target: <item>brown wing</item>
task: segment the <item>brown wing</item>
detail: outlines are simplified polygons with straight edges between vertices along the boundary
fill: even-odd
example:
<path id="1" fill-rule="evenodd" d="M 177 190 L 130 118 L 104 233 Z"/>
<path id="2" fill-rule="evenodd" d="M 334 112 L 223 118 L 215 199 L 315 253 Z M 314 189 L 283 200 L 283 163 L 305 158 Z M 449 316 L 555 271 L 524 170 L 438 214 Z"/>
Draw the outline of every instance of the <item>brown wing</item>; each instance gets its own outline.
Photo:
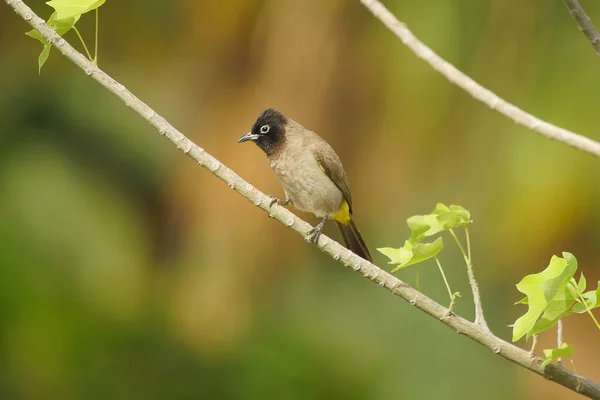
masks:
<path id="1" fill-rule="evenodd" d="M 343 168 L 341 161 L 333 149 L 321 138 L 318 135 L 314 134 L 319 140 L 313 140 L 311 147 L 312 152 L 317 162 L 323 171 L 340 190 L 348 204 L 350 209 L 350 213 L 352 213 L 352 199 L 347 176 Z"/>

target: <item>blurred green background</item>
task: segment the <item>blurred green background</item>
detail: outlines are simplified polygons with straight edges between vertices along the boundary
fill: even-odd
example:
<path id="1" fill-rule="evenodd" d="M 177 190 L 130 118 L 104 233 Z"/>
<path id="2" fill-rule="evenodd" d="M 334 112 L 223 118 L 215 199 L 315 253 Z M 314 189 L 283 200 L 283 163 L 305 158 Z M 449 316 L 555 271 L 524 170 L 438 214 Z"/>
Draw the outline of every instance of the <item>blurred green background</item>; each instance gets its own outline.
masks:
<path id="1" fill-rule="evenodd" d="M 529 399 L 566 399 L 578 396 L 496 356 L 339 265 L 252 205 L 181 153 L 115 97 L 54 51 L 39 77 L 36 68 L 41 45 L 23 34 L 30 28 L 2 2 L 0 18 L 0 399 Z M 99 65 L 191 138 L 263 191 L 281 196 L 282 190 L 258 147 L 235 143 L 264 108 L 273 107 L 321 134 L 339 153 L 352 183 L 356 219 L 370 247 L 400 246 L 409 234 L 405 218 L 431 211 L 437 202 L 460 204 L 471 210 L 473 255 L 489 323 L 494 332 L 509 341 L 511 324 L 526 308 L 512 304 L 521 298 L 514 286 L 525 274 L 541 271 L 554 253 L 573 251 L 590 283 L 600 280 L 598 244 L 600 240 L 600 160 L 531 133 L 472 99 L 414 56 L 356 0 L 107 1 L 100 11 Z M 501 96 L 545 120 L 600 140 L 597 128 L 600 61 L 560 1 L 403 0 L 385 3 L 416 35 L 454 65 Z M 598 332 L 586 315 L 565 319 L 565 340 L 574 345 L 577 372 L 600 381 Z M 472 303 L 465 270 L 458 253 L 450 247 L 441 255 L 452 287 L 462 293 L 456 312 L 472 319 Z M 445 305 L 449 301 L 434 263 L 422 267 L 422 291 Z M 88 43 L 93 43 L 93 14 L 84 15 L 78 25 Z M 592 20 L 600 26 L 600 3 L 582 1 Z M 41 1 L 26 2 L 45 19 L 53 11 Z M 540 348 L 551 348 L 556 342 L 551 331 L 541 338 Z M 414 268 L 399 273 L 399 277 L 414 284 Z M 384 256 L 375 254 L 376 263 L 387 269 Z M 72 31 L 65 38 L 81 49 Z M 331 225 L 326 232 L 339 239 Z"/>

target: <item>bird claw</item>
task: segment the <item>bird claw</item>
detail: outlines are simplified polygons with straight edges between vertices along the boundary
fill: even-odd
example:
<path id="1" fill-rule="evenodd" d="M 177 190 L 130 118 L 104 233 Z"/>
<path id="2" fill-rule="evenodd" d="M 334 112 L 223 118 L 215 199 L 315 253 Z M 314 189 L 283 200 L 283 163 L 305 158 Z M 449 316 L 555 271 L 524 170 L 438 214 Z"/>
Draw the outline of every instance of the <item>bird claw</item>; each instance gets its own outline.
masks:
<path id="1" fill-rule="evenodd" d="M 269 208 L 271 208 L 276 204 L 282 206 L 288 205 L 291 202 L 288 200 L 283 201 L 271 195 L 268 195 L 268 198 L 269 196 L 271 200 L 269 204 Z"/>
<path id="2" fill-rule="evenodd" d="M 270 204 L 269 202 L 269 207 L 270 209 L 273 205 L 281 203 L 279 199 L 269 195 L 269 196 L 271 199 Z"/>
<path id="3" fill-rule="evenodd" d="M 312 243 L 317 244 L 323 228 L 326 221 L 328 217 L 326 215 L 316 226 L 307 232 L 307 240 Z"/>
<path id="4" fill-rule="evenodd" d="M 321 231 L 319 229 L 315 228 L 312 228 L 307 234 L 307 240 L 312 243 L 317 244 L 320 236 L 321 235 Z"/>

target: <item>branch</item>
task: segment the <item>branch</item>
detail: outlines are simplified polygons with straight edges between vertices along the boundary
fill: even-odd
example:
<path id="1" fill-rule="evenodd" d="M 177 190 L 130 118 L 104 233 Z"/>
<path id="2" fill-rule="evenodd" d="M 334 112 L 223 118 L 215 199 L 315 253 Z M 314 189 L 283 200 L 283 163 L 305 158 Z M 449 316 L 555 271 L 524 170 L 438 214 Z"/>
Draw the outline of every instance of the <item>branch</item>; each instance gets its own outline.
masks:
<path id="1" fill-rule="evenodd" d="M 370 10 L 374 16 L 378 19 L 420 58 L 425 61 L 450 81 L 464 90 L 483 103 L 517 123 L 545 137 L 568 145 L 584 152 L 600 157 L 600 143 L 586 137 L 567 130 L 544 121 L 528 113 L 509 103 L 476 82 L 443 59 L 415 37 L 409 29 L 402 23 L 378 0 L 361 0 L 362 4 Z"/>
<path id="2" fill-rule="evenodd" d="M 600 35 L 587 15 L 577 0 L 563 0 L 563 2 L 569 11 L 576 22 L 578 26 L 580 31 L 584 33 L 591 43 L 597 55 L 600 55 Z"/>
<path id="3" fill-rule="evenodd" d="M 81 68 L 84 72 L 122 100 L 129 107 L 140 115 L 184 153 L 222 180 L 230 187 L 278 221 L 305 237 L 311 226 L 283 207 L 276 205 L 270 208 L 271 198 L 258 190 L 200 147 L 196 145 L 122 85 L 106 74 L 77 51 L 54 31 L 21 0 L 4 0 L 20 16 L 68 59 Z M 394 276 L 363 259 L 324 235 L 321 235 L 317 246 L 331 257 L 399 297 L 434 318 L 440 321 L 458 333 L 466 336 L 505 358 L 550 380 L 592 398 L 600 398 L 600 385 L 592 381 L 580 378 L 581 387 L 577 391 L 578 379 L 574 374 L 549 364 L 545 369 L 541 367 L 542 359 L 538 357 L 532 358 L 528 352 L 495 336 L 479 325 L 452 314 L 449 316 L 446 308 L 401 281 Z"/>
<path id="4" fill-rule="evenodd" d="M 475 311 L 475 318 L 474 322 L 480 325 L 484 328 L 489 331 L 489 328 L 485 320 L 485 319 L 482 307 L 478 284 L 475 278 L 473 270 L 473 266 L 469 260 L 467 267 L 467 273 L 473 296 L 474 305 Z"/>

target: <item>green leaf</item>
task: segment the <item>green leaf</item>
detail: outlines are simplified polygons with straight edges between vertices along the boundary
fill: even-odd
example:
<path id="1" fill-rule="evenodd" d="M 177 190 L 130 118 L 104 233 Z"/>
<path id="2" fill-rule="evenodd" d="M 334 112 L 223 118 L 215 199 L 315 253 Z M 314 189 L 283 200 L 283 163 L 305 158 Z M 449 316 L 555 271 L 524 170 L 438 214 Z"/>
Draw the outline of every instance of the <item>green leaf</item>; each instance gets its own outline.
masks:
<path id="1" fill-rule="evenodd" d="M 460 206 L 456 205 L 452 205 L 448 207 L 441 203 L 438 203 L 433 213 L 437 218 L 441 225 L 446 229 L 453 229 L 460 226 L 465 226 L 472 221 L 470 221 L 470 215 L 469 211 Z"/>
<path id="2" fill-rule="evenodd" d="M 57 14 L 57 19 L 61 20 L 72 17 L 78 17 L 83 14 L 87 12 L 91 11 L 99 7 L 106 2 L 104 0 L 52 0 L 45 3 L 47 4 L 55 9 Z"/>
<path id="3" fill-rule="evenodd" d="M 525 297 L 524 298 L 513 304 L 516 305 L 521 304 L 528 305 L 528 299 L 529 298 Z"/>
<path id="4" fill-rule="evenodd" d="M 41 69 L 47 60 L 49 56 L 51 48 L 51 44 L 44 44 L 43 48 L 38 57 L 38 74 L 41 74 Z"/>
<path id="5" fill-rule="evenodd" d="M 533 328 L 527 334 L 527 338 L 547 330 L 555 326 L 559 319 L 560 319 L 564 316 L 571 314 L 571 306 L 576 302 L 576 298 L 571 291 L 565 287 L 558 290 L 553 298 L 549 301 L 547 306 L 540 319 L 535 324 Z"/>
<path id="6" fill-rule="evenodd" d="M 28 36 L 37 40 L 41 42 L 43 46 L 43 48 L 38 58 L 38 73 L 41 74 L 41 69 L 47 60 L 49 56 L 50 52 L 52 46 L 35 30 L 32 30 L 25 33 Z"/>
<path id="7" fill-rule="evenodd" d="M 437 203 L 435 208 L 432 214 L 436 215 L 448 212 L 450 211 L 450 208 L 444 204 L 442 203 Z"/>
<path id="8" fill-rule="evenodd" d="M 452 205 L 449 207 L 439 202 L 431 214 L 413 216 L 408 219 L 407 223 L 412 232 L 409 240 L 413 243 L 419 242 L 425 237 L 432 236 L 440 232 L 455 228 L 461 226 L 465 226 L 471 222 L 470 217 L 470 213 L 462 207 L 457 205 Z"/>
<path id="9" fill-rule="evenodd" d="M 590 310 L 596 308 L 600 307 L 600 281 L 598 281 L 598 288 L 595 290 L 586 292 L 581 295 L 586 301 L 587 306 Z M 586 305 L 582 303 L 578 303 L 573 306 L 572 310 L 576 313 L 585 313 L 587 310 Z"/>
<path id="10" fill-rule="evenodd" d="M 407 219 L 407 224 L 411 230 L 412 234 L 410 239 L 409 239 L 412 243 L 416 243 L 421 240 L 425 237 L 434 235 L 444 230 L 444 228 L 439 222 L 436 216 L 432 214 L 427 215 L 419 215 L 413 216 Z"/>
<path id="11" fill-rule="evenodd" d="M 570 282 L 568 282 L 566 286 L 566 288 L 574 298 L 579 298 L 579 293 L 576 284 L 574 284 Z"/>
<path id="12" fill-rule="evenodd" d="M 574 274 L 577 268 L 577 262 L 574 256 L 568 252 L 563 252 L 563 258 L 553 256 L 547 268 L 540 273 L 528 275 L 521 280 L 516 286 L 519 291 L 527 296 L 528 306 L 528 311 L 522 316 L 516 320 L 513 329 L 513 341 L 517 341 L 526 334 L 530 337 L 533 328 L 542 314 L 552 305 L 546 322 L 550 322 L 554 320 L 555 316 L 562 314 L 561 307 L 568 303 L 567 284 Z M 545 322 L 544 324 L 546 330 L 549 326 Z"/>
<path id="13" fill-rule="evenodd" d="M 580 293 L 583 293 L 585 290 L 587 286 L 587 283 L 584 275 L 581 271 L 579 283 L 578 281 L 577 286 L 577 288 Z"/>
<path id="14" fill-rule="evenodd" d="M 47 22 L 49 26 L 53 28 L 60 36 L 62 36 L 71 29 L 79 19 L 79 16 L 72 17 L 61 21 L 57 20 L 57 14 L 55 11 L 50 17 Z M 52 46 L 40 35 L 38 31 L 32 30 L 25 33 L 28 36 L 41 42 L 43 46 L 43 49 L 38 58 L 38 63 L 39 73 L 41 73 L 41 69 L 47 60 L 49 56 L 50 52 Z"/>
<path id="15" fill-rule="evenodd" d="M 378 248 L 376 249 L 391 260 L 387 264 L 404 264 L 409 261 L 412 257 L 412 247 L 407 240 L 404 247 L 400 248 L 388 248 L 390 247 L 382 248 Z"/>
<path id="16" fill-rule="evenodd" d="M 470 212 L 461 206 L 457 205 L 450 205 L 449 210 L 450 208 L 450 211 L 460 216 L 461 218 L 462 223 L 467 224 L 471 222 L 472 222 L 471 219 Z"/>
<path id="17" fill-rule="evenodd" d="M 443 249 L 443 242 L 442 238 L 438 238 L 434 242 L 428 243 L 420 243 L 414 244 L 407 240 L 402 248 L 378 248 L 377 250 L 379 251 L 390 259 L 389 264 L 394 264 L 399 265 L 391 271 L 395 272 L 398 270 L 421 262 L 434 257 Z"/>
<path id="18" fill-rule="evenodd" d="M 542 364 L 542 367 L 545 367 L 553 361 L 559 358 L 563 358 L 572 357 L 575 351 L 574 348 L 566 343 L 563 343 L 560 348 L 548 349 L 543 350 L 545 357 L 545 359 Z"/>

